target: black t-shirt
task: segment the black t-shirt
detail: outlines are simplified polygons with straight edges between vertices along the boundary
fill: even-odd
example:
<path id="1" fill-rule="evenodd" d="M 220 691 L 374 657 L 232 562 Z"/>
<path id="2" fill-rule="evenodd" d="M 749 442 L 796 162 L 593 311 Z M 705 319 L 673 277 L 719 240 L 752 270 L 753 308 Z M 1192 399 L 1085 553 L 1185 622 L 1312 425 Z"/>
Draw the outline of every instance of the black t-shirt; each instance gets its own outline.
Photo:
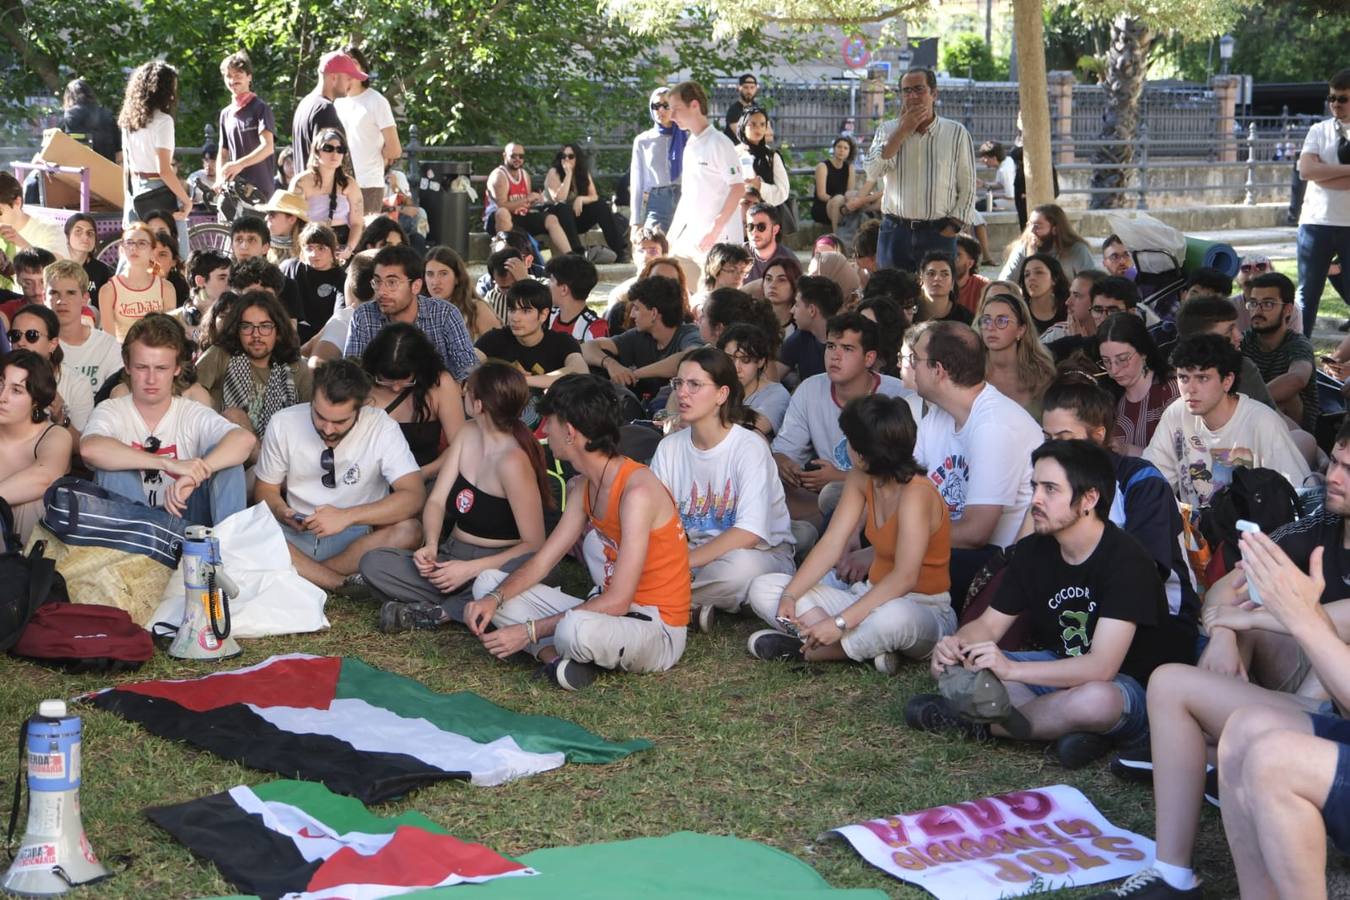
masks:
<path id="1" fill-rule="evenodd" d="M 1321 598 L 1323 605 L 1350 596 L 1350 550 L 1343 547 L 1344 518 L 1323 510 L 1317 514 L 1299 519 L 1273 530 L 1270 536 L 1302 570 L 1307 570 L 1313 549 L 1319 546 L 1323 547 L 1323 574 L 1326 586 Z"/>
<path id="2" fill-rule="evenodd" d="M 1035 641 L 1061 659 L 1089 653 L 1098 619 L 1105 618 L 1134 622 L 1138 627 L 1120 670 L 1145 685 L 1154 668 L 1165 663 L 1188 660 L 1186 643 L 1170 614 L 1156 565 L 1137 541 L 1108 521 L 1095 551 L 1080 565 L 1071 565 L 1064 560 L 1059 543 L 1051 536 L 1033 534 L 1018 542 L 1010 567 L 990 607 L 1008 615 L 1026 614 Z"/>
<path id="3" fill-rule="evenodd" d="M 90 147 L 96 152 L 110 161 L 115 161 L 116 154 L 121 150 L 121 133 L 115 119 L 109 110 L 95 104 L 74 106 L 64 111 L 62 118 L 61 130 Z"/>
<path id="4" fill-rule="evenodd" d="M 98 295 L 102 286 L 113 278 L 113 270 L 100 260 L 91 255 L 83 265 L 85 271 L 90 281 L 90 292 L 91 304 L 97 309 Z"/>
<path id="5" fill-rule="evenodd" d="M 282 262 L 280 269 L 290 282 L 296 286 L 300 299 L 299 335 L 302 343 L 308 340 L 320 331 L 332 316 L 337 306 L 344 298 L 345 271 L 335 266 L 325 270 L 316 270 L 296 257 Z"/>
<path id="6" fill-rule="evenodd" d="M 341 129 L 341 124 L 334 103 L 316 89 L 301 99 L 294 112 L 292 130 L 292 146 L 294 150 L 295 172 L 303 172 L 307 169 L 313 136 L 319 129 L 327 127 Z"/>
<path id="7" fill-rule="evenodd" d="M 973 324 L 974 314 L 968 309 L 957 303 L 953 302 L 947 314 L 937 319 L 939 321 L 953 321 L 968 325 Z"/>
<path id="8" fill-rule="evenodd" d="M 800 382 L 816 374 L 821 374 L 825 371 L 824 358 L 824 345 L 812 333 L 802 330 L 797 330 L 785 339 L 780 350 L 779 361 L 797 373 Z"/>
<path id="9" fill-rule="evenodd" d="M 545 330 L 541 341 L 536 345 L 527 347 L 519 343 L 508 327 L 502 327 L 489 331 L 480 337 L 475 346 L 487 357 L 511 363 L 528 375 L 543 375 L 563 368 L 569 355 L 581 353 L 580 344 L 570 334 Z"/>

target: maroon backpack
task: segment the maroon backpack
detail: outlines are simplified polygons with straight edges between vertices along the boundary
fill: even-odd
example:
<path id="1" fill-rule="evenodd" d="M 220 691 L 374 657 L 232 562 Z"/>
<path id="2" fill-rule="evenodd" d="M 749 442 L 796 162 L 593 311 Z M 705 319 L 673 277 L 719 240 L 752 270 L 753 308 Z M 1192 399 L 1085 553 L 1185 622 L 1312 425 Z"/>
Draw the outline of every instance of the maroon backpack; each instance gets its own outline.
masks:
<path id="1" fill-rule="evenodd" d="M 16 656 L 76 673 L 93 672 L 109 674 L 137 669 L 154 655 L 154 646 L 149 632 L 137 625 L 124 610 L 109 606 L 55 602 L 38 606 L 11 652 Z"/>

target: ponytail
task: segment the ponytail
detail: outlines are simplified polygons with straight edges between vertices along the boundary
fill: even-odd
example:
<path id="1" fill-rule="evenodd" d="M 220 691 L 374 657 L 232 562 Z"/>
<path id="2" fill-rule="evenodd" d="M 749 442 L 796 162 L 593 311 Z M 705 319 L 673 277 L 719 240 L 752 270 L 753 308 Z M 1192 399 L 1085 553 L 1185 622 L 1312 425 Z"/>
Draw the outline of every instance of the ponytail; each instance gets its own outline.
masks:
<path id="1" fill-rule="evenodd" d="M 555 507 L 555 503 L 543 452 L 541 445 L 518 418 L 512 420 L 509 431 L 528 458 L 535 475 L 544 509 L 551 510 Z"/>

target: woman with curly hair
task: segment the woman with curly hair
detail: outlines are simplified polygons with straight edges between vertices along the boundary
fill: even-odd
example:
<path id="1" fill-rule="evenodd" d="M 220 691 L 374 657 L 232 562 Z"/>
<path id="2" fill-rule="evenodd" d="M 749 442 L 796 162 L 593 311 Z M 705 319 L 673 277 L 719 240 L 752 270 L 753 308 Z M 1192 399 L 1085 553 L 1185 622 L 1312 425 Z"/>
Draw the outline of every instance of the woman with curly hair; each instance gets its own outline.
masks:
<path id="1" fill-rule="evenodd" d="M 679 283 L 681 294 L 685 321 L 692 321 L 692 314 L 690 308 L 688 287 L 683 268 L 675 257 L 659 256 L 650 259 L 643 265 L 634 283 L 652 276 L 660 276 L 669 278 Z M 626 297 L 613 305 L 607 315 L 609 327 L 609 336 L 613 337 L 632 327 L 630 319 L 631 305 Z"/>
<path id="2" fill-rule="evenodd" d="M 593 226 L 599 225 L 609 248 L 614 254 L 618 262 L 625 262 L 629 259 L 627 238 L 615 218 L 611 203 L 600 197 L 596 183 L 590 174 L 585 155 L 577 144 L 567 143 L 559 149 L 544 179 L 543 194 L 550 202 L 569 205 L 576 220 L 576 233 L 583 234 Z"/>
<path id="3" fill-rule="evenodd" d="M 1055 376 L 1053 357 L 1037 337 L 1026 302 L 1007 290 L 990 290 L 982 300 L 975 322 L 987 349 L 986 380 L 1006 396 L 1018 403 L 1039 421 L 1041 395 Z"/>
<path id="4" fill-rule="evenodd" d="M 1032 209 L 1022 236 L 1013 245 L 998 278 L 1006 280 L 1018 279 L 1024 261 L 1035 254 L 1048 254 L 1058 261 L 1066 278 L 1072 279 L 1078 271 L 1095 268 L 1096 261 L 1090 247 L 1076 232 L 1063 209 L 1056 204 L 1045 204 Z"/>
<path id="5" fill-rule="evenodd" d="M 124 208 L 124 226 L 142 219 L 137 212 L 137 199 L 142 209 L 157 208 L 170 212 L 175 219 L 185 220 L 192 206 L 191 199 L 174 168 L 175 127 L 173 117 L 178 101 L 178 76 L 175 69 L 164 61 L 156 60 L 143 64 L 134 71 L 128 83 L 118 121 L 121 131 L 124 177 L 130 184 L 130 198 Z M 180 242 L 180 254 L 185 256 L 185 249 Z"/>
<path id="6" fill-rule="evenodd" d="M 436 246 L 429 250 L 424 258 L 426 292 L 431 297 L 448 301 L 459 310 L 473 342 L 492 329 L 501 327 L 502 323 L 490 305 L 477 296 L 464 261 L 455 250 L 444 246 Z"/>
<path id="7" fill-rule="evenodd" d="M 290 189 L 301 194 L 307 206 L 310 222 L 324 224 L 332 228 L 340 245 L 337 255 L 338 263 L 344 266 L 361 242 L 364 210 L 361 190 L 351 172 L 351 160 L 345 136 L 341 130 L 329 127 L 317 131 L 311 146 L 309 159 L 305 161 L 306 168 L 291 181 Z"/>

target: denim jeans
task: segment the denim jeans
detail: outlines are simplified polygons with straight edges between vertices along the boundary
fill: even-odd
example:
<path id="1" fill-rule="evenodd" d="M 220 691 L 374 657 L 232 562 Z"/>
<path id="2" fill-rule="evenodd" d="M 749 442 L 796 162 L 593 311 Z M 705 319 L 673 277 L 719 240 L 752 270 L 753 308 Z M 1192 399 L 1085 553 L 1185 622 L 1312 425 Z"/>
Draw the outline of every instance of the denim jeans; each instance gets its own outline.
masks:
<path id="1" fill-rule="evenodd" d="M 1298 286 L 1296 290 L 1296 300 L 1303 308 L 1303 333 L 1309 336 L 1313 334 L 1319 304 L 1325 286 L 1330 265 L 1336 259 L 1344 266 L 1350 266 L 1350 226 L 1338 226 L 1305 224 L 1299 226 L 1297 236 Z"/>
<path id="2" fill-rule="evenodd" d="M 193 525 L 215 526 L 231 515 L 246 508 L 246 492 L 244 470 L 240 464 L 216 471 L 205 488 L 199 486 L 189 497 L 183 518 Z M 95 482 L 109 491 L 143 504 L 145 500 L 140 470 L 107 471 L 95 470 Z"/>
<path id="3" fill-rule="evenodd" d="M 1149 735 L 1145 689 L 1136 679 L 1119 671 L 1112 681 L 1122 696 L 1122 715 L 1114 726 L 1105 732 L 1106 736 L 1124 746 L 1143 739 Z M 1046 650 L 1006 652 L 1007 659 L 1023 661 L 1054 661 L 1061 658 L 1051 651 Z M 1066 688 L 1026 684 L 1027 688 L 1038 697 Z"/>
<path id="4" fill-rule="evenodd" d="M 636 210 L 632 211 L 634 222 L 646 226 L 659 226 L 663 231 L 668 233 L 680 195 L 679 186 L 667 185 L 654 188 L 647 192 L 645 209 L 641 211 Z"/>
<path id="5" fill-rule="evenodd" d="M 930 251 L 940 251 L 954 258 L 956 249 L 955 236 L 948 237 L 941 234 L 941 225 L 928 225 L 912 228 L 891 216 L 884 216 L 881 223 L 878 241 L 877 264 L 879 268 L 892 267 L 915 273 L 924 254 Z"/>

